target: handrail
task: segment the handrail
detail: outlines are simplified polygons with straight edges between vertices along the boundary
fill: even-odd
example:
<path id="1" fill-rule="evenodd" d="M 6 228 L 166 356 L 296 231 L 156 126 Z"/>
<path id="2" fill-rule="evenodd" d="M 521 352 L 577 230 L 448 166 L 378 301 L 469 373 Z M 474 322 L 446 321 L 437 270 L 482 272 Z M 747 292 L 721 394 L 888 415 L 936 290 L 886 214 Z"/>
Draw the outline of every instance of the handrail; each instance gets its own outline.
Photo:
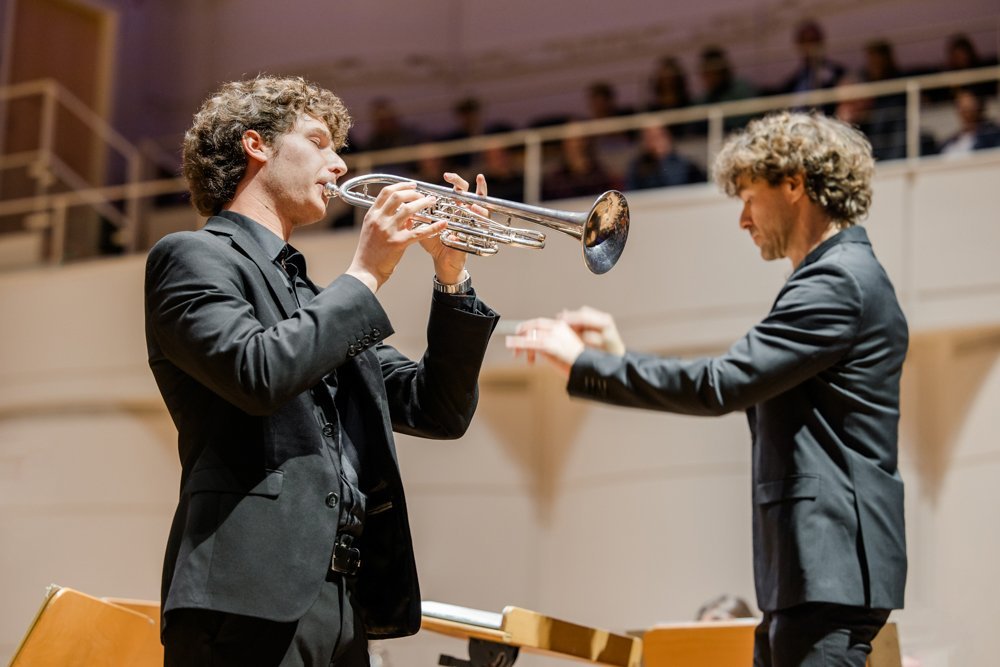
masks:
<path id="1" fill-rule="evenodd" d="M 914 82 L 920 90 L 951 86 L 959 86 L 993 80 L 1000 81 L 1000 65 L 967 70 L 929 74 L 883 81 L 847 84 L 834 88 L 758 97 L 712 104 L 691 105 L 682 108 L 648 112 L 610 118 L 572 121 L 563 125 L 517 130 L 456 140 L 422 143 L 419 147 L 409 146 L 354 154 L 345 157 L 350 165 L 353 161 L 374 165 L 404 162 L 428 155 L 443 156 L 477 152 L 493 146 L 516 146 L 531 141 L 548 142 L 560 140 L 569 136 L 588 136 L 617 133 L 637 129 L 654 122 L 664 125 L 677 125 L 710 119 L 716 114 L 720 123 L 724 118 L 751 115 L 777 109 L 793 107 L 817 107 L 845 100 L 876 97 L 907 92 Z"/>
<path id="2" fill-rule="evenodd" d="M 572 136 L 589 136 L 633 131 L 652 123 L 668 125 L 708 121 L 706 148 L 709 156 L 721 146 L 725 119 L 763 113 L 771 110 L 792 107 L 818 107 L 839 101 L 902 94 L 906 99 L 906 157 L 911 160 L 919 157 L 920 95 L 923 90 L 1000 80 L 1000 65 L 975 69 L 922 75 L 885 81 L 844 85 L 837 88 L 763 97 L 595 120 L 574 121 L 560 126 L 515 130 L 510 132 L 346 155 L 345 159 L 353 171 L 366 174 L 381 165 L 411 162 L 427 156 L 441 157 L 479 152 L 492 147 L 524 147 L 525 200 L 530 204 L 539 201 L 541 193 L 543 144 Z M 147 197 L 185 192 L 187 183 L 181 178 L 139 181 L 139 150 L 132 147 L 126 152 L 135 159 L 135 166 L 130 168 L 128 181 L 122 185 L 88 188 L 62 193 L 47 193 L 0 202 L 0 216 L 49 212 L 53 236 L 59 236 L 67 208 L 82 205 L 98 207 L 120 201 L 126 202 L 126 214 L 116 221 L 123 226 L 128 250 L 137 250 L 138 201 Z M 42 88 L 40 81 L 0 89 L 0 100 L 36 92 Z M 57 237 L 51 244 L 51 261 L 60 262 L 63 239 Z M 13 159 L 26 160 L 24 153 L 13 156 L 0 156 L 0 171 Z M 126 140 L 109 128 L 105 136 L 115 136 L 114 143 Z"/>
<path id="3" fill-rule="evenodd" d="M 141 153 L 120 133 L 76 96 L 56 80 L 45 78 L 11 85 L 0 89 L 0 103 L 6 106 L 14 99 L 36 96 L 42 97 L 42 116 L 39 131 L 39 149 L 34 152 L 36 158 L 32 164 L 41 172 L 45 171 L 55 175 L 75 191 L 86 190 L 99 191 L 55 154 L 56 111 L 59 106 L 68 111 L 92 131 L 105 145 L 119 153 L 125 162 L 125 179 L 127 184 L 134 185 L 141 178 Z M 135 250 L 136 229 L 139 223 L 139 197 L 126 197 L 124 214 L 114 207 L 111 199 L 102 199 L 91 196 L 88 201 L 99 214 L 124 231 L 130 250 Z M 10 156 L 0 156 L 0 172 L 6 168 L 23 166 L 29 151 Z M 39 179 L 36 196 L 44 196 L 51 183 Z"/>

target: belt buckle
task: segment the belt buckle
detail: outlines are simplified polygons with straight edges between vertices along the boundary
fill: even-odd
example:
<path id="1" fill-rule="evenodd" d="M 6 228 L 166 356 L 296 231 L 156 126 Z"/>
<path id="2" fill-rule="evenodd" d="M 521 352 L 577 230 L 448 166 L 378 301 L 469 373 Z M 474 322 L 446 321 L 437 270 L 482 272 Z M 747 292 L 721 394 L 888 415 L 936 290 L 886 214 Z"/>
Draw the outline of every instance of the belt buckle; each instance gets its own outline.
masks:
<path id="1" fill-rule="evenodd" d="M 333 554 L 331 560 L 331 569 L 336 572 L 350 576 L 355 576 L 360 568 L 361 560 L 360 549 L 350 546 L 353 542 L 353 536 L 347 535 L 339 536 L 335 544 Z"/>

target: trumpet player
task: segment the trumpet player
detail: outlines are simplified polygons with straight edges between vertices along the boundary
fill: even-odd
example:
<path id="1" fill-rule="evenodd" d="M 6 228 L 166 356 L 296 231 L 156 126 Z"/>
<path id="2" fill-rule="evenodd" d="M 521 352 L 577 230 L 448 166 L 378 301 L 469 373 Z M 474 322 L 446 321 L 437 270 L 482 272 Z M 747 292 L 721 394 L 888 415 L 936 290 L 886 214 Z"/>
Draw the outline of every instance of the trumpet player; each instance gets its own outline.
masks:
<path id="1" fill-rule="evenodd" d="M 149 364 L 176 427 L 182 471 L 178 504 L 167 542 L 162 582 L 162 633 L 166 666 L 368 666 L 367 639 L 396 637 L 416 633 L 421 621 L 419 588 L 392 430 L 433 438 L 458 438 L 466 431 L 476 407 L 478 372 L 498 315 L 477 297 L 465 265 L 467 254 L 442 245 L 437 236 L 446 223 L 414 225 L 413 216 L 435 202 L 405 182 L 384 187 L 365 216 L 354 257 L 344 273 L 324 287 L 311 281 L 304 258 L 288 241 L 295 230 L 324 217 L 327 185 L 343 176 L 347 166 L 338 154 L 352 120 L 336 95 L 299 78 L 260 77 L 226 84 L 203 103 L 184 139 L 183 168 L 195 207 L 208 218 L 202 230 L 168 235 L 150 251 L 146 270 L 145 311 Z M 384 342 L 394 330 L 377 297 L 406 250 L 417 243 L 430 254 L 434 270 L 426 352 L 420 361 L 410 360 Z M 454 173 L 443 178 L 459 191 L 469 184 Z M 487 182 L 479 175 L 475 190 L 485 195 Z"/>
<path id="2" fill-rule="evenodd" d="M 902 482 L 896 465 L 900 375 L 908 344 L 907 324 L 889 280 L 859 222 L 868 212 L 874 163 L 868 141 L 856 129 L 821 115 L 783 112 L 757 120 L 728 140 L 714 163 L 714 177 L 723 189 L 743 203 L 738 225 L 749 234 L 765 260 L 789 259 L 793 269 L 767 317 L 718 357 L 689 360 L 662 358 L 627 350 L 610 314 L 587 308 L 523 322 L 506 344 L 516 352 L 544 359 L 566 376 L 569 394 L 617 405 L 699 415 L 746 411 L 751 433 L 754 566 L 757 602 L 764 615 L 755 635 L 755 667 L 865 665 L 872 641 L 893 608 L 902 608 L 906 571 Z"/>

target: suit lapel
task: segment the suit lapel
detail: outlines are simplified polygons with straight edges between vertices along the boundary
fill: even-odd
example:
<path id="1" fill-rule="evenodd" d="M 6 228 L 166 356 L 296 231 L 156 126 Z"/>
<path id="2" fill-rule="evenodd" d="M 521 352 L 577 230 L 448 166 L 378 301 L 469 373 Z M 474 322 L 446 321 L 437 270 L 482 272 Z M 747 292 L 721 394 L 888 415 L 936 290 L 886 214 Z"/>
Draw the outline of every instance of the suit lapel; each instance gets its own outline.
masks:
<path id="1" fill-rule="evenodd" d="M 232 240 L 235 247 L 255 263 L 272 294 L 282 311 L 284 317 L 288 318 L 298 308 L 293 297 L 274 268 L 272 259 L 266 256 L 258 243 L 243 228 L 241 224 L 220 216 L 213 216 L 206 222 L 204 229 L 213 234 L 229 236 Z"/>

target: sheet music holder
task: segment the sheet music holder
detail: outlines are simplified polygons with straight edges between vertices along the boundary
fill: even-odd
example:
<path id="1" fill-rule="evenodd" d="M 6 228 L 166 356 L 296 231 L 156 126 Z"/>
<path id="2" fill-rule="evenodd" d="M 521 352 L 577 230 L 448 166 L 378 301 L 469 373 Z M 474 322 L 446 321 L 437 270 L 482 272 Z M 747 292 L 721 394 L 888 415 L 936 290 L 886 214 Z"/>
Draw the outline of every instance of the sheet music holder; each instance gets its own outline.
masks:
<path id="1" fill-rule="evenodd" d="M 637 638 L 572 623 L 514 606 L 506 606 L 501 614 L 436 602 L 426 601 L 422 603 L 422 629 L 428 630 L 469 641 L 469 661 L 442 655 L 439 664 L 455 667 L 507 667 L 514 663 L 520 650 L 541 653 L 584 662 L 625 667 L 638 667 L 641 661 L 642 641 Z"/>

